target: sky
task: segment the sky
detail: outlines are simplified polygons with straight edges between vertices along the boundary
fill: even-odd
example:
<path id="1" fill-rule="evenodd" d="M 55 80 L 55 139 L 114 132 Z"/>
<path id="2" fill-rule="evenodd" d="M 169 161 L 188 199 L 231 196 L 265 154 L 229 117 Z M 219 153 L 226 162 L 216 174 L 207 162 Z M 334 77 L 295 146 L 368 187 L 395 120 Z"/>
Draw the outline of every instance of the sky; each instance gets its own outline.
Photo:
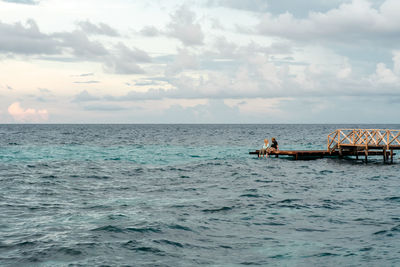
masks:
<path id="1" fill-rule="evenodd" d="M 152 0 L 0 0 L 0 123 L 400 123 L 400 0 L 224 0 L 172 1 Z"/>

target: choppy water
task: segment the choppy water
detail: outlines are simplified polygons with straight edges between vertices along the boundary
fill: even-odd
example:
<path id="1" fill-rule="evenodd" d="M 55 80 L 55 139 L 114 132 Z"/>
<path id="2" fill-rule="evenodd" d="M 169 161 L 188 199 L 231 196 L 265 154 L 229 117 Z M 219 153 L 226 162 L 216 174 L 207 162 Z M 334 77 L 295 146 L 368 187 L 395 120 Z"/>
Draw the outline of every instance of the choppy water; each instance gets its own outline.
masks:
<path id="1" fill-rule="evenodd" d="M 190 266 L 203 265 L 226 266 L 252 265 L 291 266 L 400 266 L 400 160 L 397 154 L 393 165 L 384 165 L 380 157 L 365 164 L 361 161 L 342 159 L 321 159 L 309 161 L 296 161 L 279 158 L 259 159 L 247 153 L 262 146 L 264 137 L 277 137 L 281 149 L 325 149 L 327 134 L 337 128 L 391 128 L 400 129 L 399 125 L 68 125 L 0 125 L 0 266 L 96 266 L 100 265 L 159 266 Z"/>

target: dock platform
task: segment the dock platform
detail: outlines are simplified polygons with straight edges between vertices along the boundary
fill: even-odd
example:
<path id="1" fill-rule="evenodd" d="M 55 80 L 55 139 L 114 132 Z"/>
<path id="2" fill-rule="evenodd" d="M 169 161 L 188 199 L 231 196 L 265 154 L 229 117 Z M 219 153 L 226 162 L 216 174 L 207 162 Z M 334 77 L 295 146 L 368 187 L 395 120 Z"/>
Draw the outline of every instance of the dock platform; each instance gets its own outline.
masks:
<path id="1" fill-rule="evenodd" d="M 282 150 L 274 151 L 269 153 L 270 156 L 275 155 L 275 157 L 279 157 L 279 155 L 292 156 L 295 160 L 306 159 L 312 159 L 328 157 L 345 157 L 354 156 L 358 160 L 360 156 L 365 157 L 365 162 L 368 162 L 368 156 L 382 156 L 385 163 L 388 162 L 393 163 L 394 151 L 396 150 L 400 150 L 400 130 L 374 129 L 338 129 L 328 135 L 327 142 L 327 150 Z M 248 153 L 259 155 L 259 150 Z"/>
<path id="2" fill-rule="evenodd" d="M 273 156 L 277 157 L 282 156 L 290 156 L 296 160 L 314 159 L 323 158 L 336 158 L 354 156 L 358 159 L 361 155 L 361 157 L 365 156 L 365 151 L 343 151 L 341 155 L 338 151 L 330 152 L 326 150 L 279 150 L 269 153 L 269 156 Z M 384 153 L 381 151 L 369 151 L 367 156 L 382 156 L 383 158 Z M 388 150 L 385 155 L 387 159 L 388 158 L 396 155 L 395 153 L 391 154 Z M 248 153 L 252 155 L 258 155 L 260 150 L 256 150 Z"/>

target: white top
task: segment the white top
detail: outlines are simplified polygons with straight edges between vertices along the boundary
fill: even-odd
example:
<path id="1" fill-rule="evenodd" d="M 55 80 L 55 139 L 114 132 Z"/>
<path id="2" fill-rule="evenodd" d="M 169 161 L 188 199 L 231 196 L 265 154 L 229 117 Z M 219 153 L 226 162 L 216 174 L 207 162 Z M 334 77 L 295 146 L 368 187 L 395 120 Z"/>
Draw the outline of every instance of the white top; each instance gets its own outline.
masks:
<path id="1" fill-rule="evenodd" d="M 264 142 L 263 149 L 266 149 L 270 147 L 269 143 L 266 145 Z"/>

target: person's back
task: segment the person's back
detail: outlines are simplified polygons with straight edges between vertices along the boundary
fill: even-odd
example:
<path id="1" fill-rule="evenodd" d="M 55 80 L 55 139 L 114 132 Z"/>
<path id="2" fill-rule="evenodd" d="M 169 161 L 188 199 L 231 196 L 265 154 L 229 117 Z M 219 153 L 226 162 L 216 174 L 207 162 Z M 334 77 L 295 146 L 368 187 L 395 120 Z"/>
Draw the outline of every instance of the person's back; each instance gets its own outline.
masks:
<path id="1" fill-rule="evenodd" d="M 272 143 L 271 148 L 275 150 L 279 150 L 278 147 L 278 143 L 275 138 L 272 138 Z"/>

